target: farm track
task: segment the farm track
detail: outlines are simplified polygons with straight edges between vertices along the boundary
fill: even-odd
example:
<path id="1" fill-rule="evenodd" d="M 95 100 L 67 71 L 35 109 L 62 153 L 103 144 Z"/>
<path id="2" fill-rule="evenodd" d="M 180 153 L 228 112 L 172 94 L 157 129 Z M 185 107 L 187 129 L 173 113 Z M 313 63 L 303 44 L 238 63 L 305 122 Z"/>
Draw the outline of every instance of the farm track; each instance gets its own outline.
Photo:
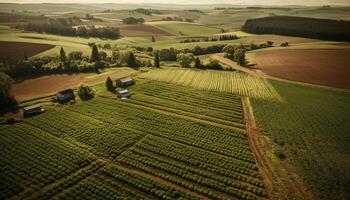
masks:
<path id="1" fill-rule="evenodd" d="M 252 152 L 261 173 L 262 173 L 262 177 L 269 199 L 283 199 L 287 200 L 292 199 L 301 199 L 305 200 L 314 199 L 313 194 L 307 190 L 299 175 L 291 164 L 287 161 L 282 161 L 277 158 L 272 152 L 271 145 L 264 134 L 258 130 L 256 124 L 251 108 L 248 97 L 242 97 L 242 101 L 245 114 L 246 124 L 247 129 L 248 141 L 251 147 Z"/>

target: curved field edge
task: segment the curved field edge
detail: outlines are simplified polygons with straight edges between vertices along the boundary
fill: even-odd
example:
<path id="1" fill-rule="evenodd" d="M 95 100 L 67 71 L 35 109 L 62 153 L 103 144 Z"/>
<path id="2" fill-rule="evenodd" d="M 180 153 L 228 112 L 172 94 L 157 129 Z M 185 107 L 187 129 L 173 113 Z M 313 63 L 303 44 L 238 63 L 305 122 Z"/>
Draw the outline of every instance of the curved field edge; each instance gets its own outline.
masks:
<path id="1" fill-rule="evenodd" d="M 350 149 L 349 147 L 350 137 L 348 133 L 350 126 L 348 122 L 350 119 L 350 93 L 300 85 L 281 81 L 271 80 L 271 83 L 284 100 L 283 102 L 274 101 L 270 101 L 266 99 L 250 98 L 251 104 L 258 128 L 267 135 L 272 145 L 272 152 L 276 155 L 283 155 L 287 158 L 279 161 L 280 163 L 290 162 L 296 167 L 296 171 L 300 174 L 307 186 L 311 188 L 316 196 L 321 199 L 348 199 L 350 194 L 348 188 L 350 178 L 350 174 L 348 170 L 350 166 Z"/>
<path id="2" fill-rule="evenodd" d="M 189 86 L 193 88 L 213 91 L 226 92 L 236 94 L 243 96 L 254 97 L 258 98 L 267 99 L 281 100 L 281 99 L 278 93 L 270 83 L 267 79 L 263 78 L 250 76 L 240 72 L 215 71 L 213 70 L 202 70 L 180 69 L 161 69 L 159 70 L 153 70 L 139 75 L 138 78 L 144 78 L 159 81 L 177 84 L 185 86 Z"/>

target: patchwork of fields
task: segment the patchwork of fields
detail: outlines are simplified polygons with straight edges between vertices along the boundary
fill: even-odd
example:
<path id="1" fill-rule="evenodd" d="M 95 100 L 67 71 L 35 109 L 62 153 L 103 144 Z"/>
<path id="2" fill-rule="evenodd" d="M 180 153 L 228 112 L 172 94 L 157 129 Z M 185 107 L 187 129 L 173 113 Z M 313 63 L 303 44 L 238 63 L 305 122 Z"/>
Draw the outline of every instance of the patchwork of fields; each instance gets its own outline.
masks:
<path id="1" fill-rule="evenodd" d="M 49 110 L 45 113 L 25 120 L 12 126 L 1 126 L 0 142 L 7 156 L 0 157 L 0 177 L 4 180 L 8 180 L 2 188 L 1 199 L 15 197 L 19 199 L 33 198 L 38 199 L 49 199 L 82 197 L 100 199 L 114 199 L 118 197 L 132 198 L 191 199 L 205 198 L 218 199 L 255 199 L 267 196 L 262 179 L 247 140 L 241 98 L 234 94 L 193 89 L 166 83 L 145 81 L 130 88 L 133 98 L 127 101 L 118 100 L 112 93 L 104 92 L 92 100 Z M 15 145 L 22 148 L 10 148 Z"/>
<path id="2" fill-rule="evenodd" d="M 268 99 L 280 99 L 279 94 L 275 90 L 268 80 L 262 78 L 254 77 L 245 74 L 240 72 L 215 71 L 213 70 L 202 70 L 180 69 L 163 69 L 159 70 L 154 70 L 140 75 L 139 77 L 151 79 L 159 81 L 174 83 L 195 88 L 200 89 L 215 91 L 227 92 L 244 96 L 261 98 Z"/>

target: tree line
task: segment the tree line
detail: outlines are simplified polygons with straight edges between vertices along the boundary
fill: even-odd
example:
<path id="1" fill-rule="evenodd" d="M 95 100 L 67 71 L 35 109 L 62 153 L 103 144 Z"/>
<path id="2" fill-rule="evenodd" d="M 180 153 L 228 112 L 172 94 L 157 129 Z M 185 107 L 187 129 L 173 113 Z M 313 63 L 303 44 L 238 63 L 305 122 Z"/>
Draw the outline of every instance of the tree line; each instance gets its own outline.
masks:
<path id="1" fill-rule="evenodd" d="M 291 36 L 310 38 L 325 40 L 342 41 L 350 41 L 350 21 L 323 19 L 308 18 L 304 17 L 280 16 L 270 16 L 265 18 L 250 19 L 246 21 L 243 27 L 243 31 L 256 34 L 277 34 Z"/>
<path id="2" fill-rule="evenodd" d="M 0 70 L 13 78 L 21 78 L 29 75 L 31 76 L 47 74 L 89 72 L 98 72 L 107 67 L 113 67 L 126 66 L 136 68 L 143 66 L 151 66 L 151 64 L 138 59 L 132 51 L 122 52 L 116 51 L 112 51 L 112 55 L 109 56 L 105 51 L 99 50 L 97 46 L 94 43 L 91 47 L 91 52 L 90 56 L 83 55 L 83 52 L 77 51 L 72 51 L 68 55 L 62 47 L 60 50 L 58 56 L 45 56 L 28 59 L 25 56 L 22 60 L 14 57 L 5 57 L 0 60 Z"/>
<path id="3" fill-rule="evenodd" d="M 74 18 L 62 19 L 51 19 L 46 22 L 36 22 L 16 25 L 16 28 L 19 29 L 40 33 L 44 33 L 61 35 L 66 36 L 92 37 L 105 38 L 112 39 L 116 39 L 120 38 L 120 33 L 119 28 L 113 27 L 107 27 L 95 28 L 95 26 L 77 26 L 76 28 L 72 27 L 76 24 Z"/>

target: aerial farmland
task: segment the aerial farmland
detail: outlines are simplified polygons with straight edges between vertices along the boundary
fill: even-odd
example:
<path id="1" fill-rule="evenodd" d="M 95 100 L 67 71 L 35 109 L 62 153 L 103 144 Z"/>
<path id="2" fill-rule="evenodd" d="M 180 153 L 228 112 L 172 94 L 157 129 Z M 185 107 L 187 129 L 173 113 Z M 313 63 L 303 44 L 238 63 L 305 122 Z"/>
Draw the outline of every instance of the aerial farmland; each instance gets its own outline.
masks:
<path id="1" fill-rule="evenodd" d="M 267 0 L 256 5 L 248 1 L 246 5 L 202 1 L 179 3 L 174 1 L 153 3 L 132 0 L 126 4 L 111 2 L 106 3 L 82 1 L 78 3 L 25 1 L 17 3 L 0 2 L 0 181 L 0 199 L 179 199 L 252 200 L 298 199 L 311 200 L 350 199 L 350 91 L 350 6 L 347 2 L 324 5 L 320 2 L 310 3 L 299 2 L 300 6 L 287 1 L 278 6 Z"/>

